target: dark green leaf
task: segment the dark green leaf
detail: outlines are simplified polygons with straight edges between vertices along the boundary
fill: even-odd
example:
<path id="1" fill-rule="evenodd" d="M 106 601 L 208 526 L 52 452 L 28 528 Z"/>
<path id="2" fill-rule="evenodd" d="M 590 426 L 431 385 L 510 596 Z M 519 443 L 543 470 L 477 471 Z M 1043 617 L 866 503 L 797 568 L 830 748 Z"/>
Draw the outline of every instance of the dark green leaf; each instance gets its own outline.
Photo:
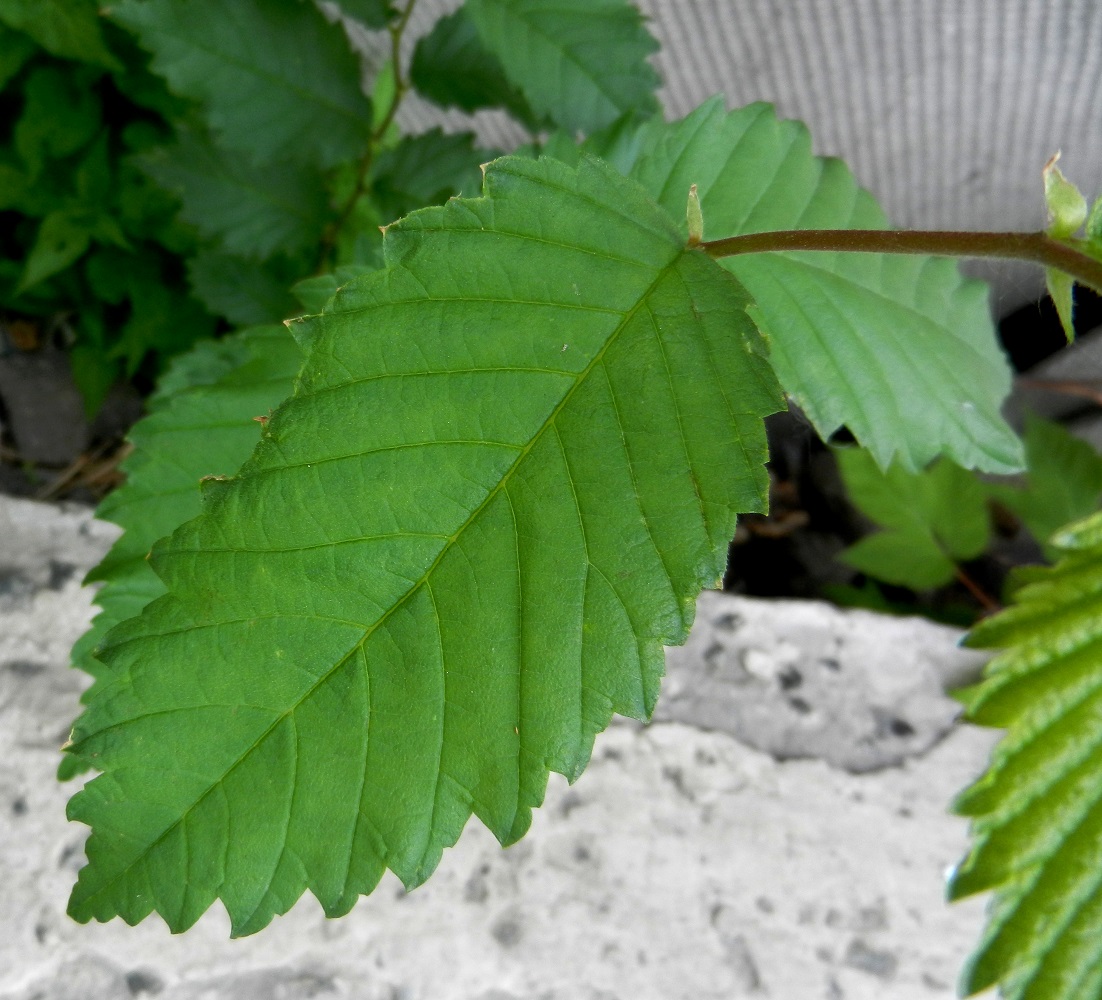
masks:
<path id="1" fill-rule="evenodd" d="M 485 108 L 502 107 L 534 131 L 541 123 L 519 89 L 510 83 L 499 60 L 483 43 L 465 8 L 461 9 L 440 19 L 430 33 L 419 39 L 414 50 L 410 71 L 411 83 L 422 95 L 444 108 L 457 107 L 469 113 Z"/>
<path id="2" fill-rule="evenodd" d="M 1046 546 L 1051 559 L 1057 551 L 1046 544 L 1060 526 L 1087 516 L 1098 508 L 1102 490 L 1102 458 L 1090 444 L 1075 437 L 1058 424 L 1030 415 L 1026 421 L 1025 437 L 1027 480 L 1023 490 L 1001 485 L 988 486 L 990 493 L 1020 517 L 1036 540 Z"/>
<path id="3" fill-rule="evenodd" d="M 659 46 L 646 29 L 638 9 L 626 0 L 559 0 L 550 4 L 542 0 L 467 0 L 466 8 L 485 46 L 499 59 L 509 79 L 518 86 L 537 116 L 546 116 L 568 131 L 592 131 L 608 125 L 627 112 L 653 113 L 658 107 L 654 92 L 661 81 L 647 59 Z"/>
<path id="4" fill-rule="evenodd" d="M 799 403 L 825 439 L 844 424 L 885 469 L 895 460 L 910 470 L 921 469 L 942 452 L 964 467 L 1005 474 L 1022 468 L 1021 442 L 999 413 L 1010 386 L 1010 370 L 995 337 L 984 284 L 962 278 L 953 262 L 929 257 L 843 253 L 767 253 L 725 258 L 722 263 L 748 288 L 756 304 L 754 315 L 771 342 L 771 360 L 786 391 Z M 807 130 L 797 122 L 778 120 L 769 106 L 758 104 L 727 114 L 717 98 L 675 124 L 646 126 L 650 151 L 631 172 L 676 217 L 683 220 L 689 187 L 698 185 L 707 240 L 753 232 L 808 228 L 885 228 L 884 214 L 840 161 L 813 157 Z"/>
<path id="5" fill-rule="evenodd" d="M 224 251 L 236 256 L 264 258 L 280 251 L 292 255 L 307 249 L 317 249 L 328 212 L 323 177 L 315 168 L 284 164 L 253 166 L 237 154 L 216 147 L 207 137 L 184 131 L 174 146 L 155 150 L 141 160 L 145 169 L 160 185 L 181 198 L 181 219 L 193 225 L 202 236 L 219 242 Z"/>
<path id="6" fill-rule="evenodd" d="M 781 402 L 739 284 L 703 254 L 686 251 L 676 225 L 634 184 L 593 159 L 574 171 L 556 161 L 512 159 L 488 167 L 485 197 L 423 210 L 388 229 L 386 271 L 355 280 L 299 334 L 309 352 L 293 396 L 268 422 L 259 447 L 235 479 L 207 483 L 202 514 L 155 547 L 151 562 L 169 592 L 110 634 L 100 654 L 107 666 L 74 733 L 73 753 L 105 772 L 73 797 L 69 816 L 94 827 L 69 911 L 78 919 L 141 919 L 155 909 L 179 931 L 221 897 L 238 935 L 256 931 L 310 889 L 331 916 L 347 912 L 389 866 L 410 886 L 426 878 L 474 812 L 504 843 L 523 836 L 552 769 L 576 778 L 613 711 L 644 718 L 653 710 L 667 644 L 685 641 L 698 591 L 722 578 L 737 511 L 762 508 L 766 498 L 764 416 Z"/>
<path id="7" fill-rule="evenodd" d="M 368 140 L 372 117 L 370 102 L 360 88 L 360 67 L 340 26 L 329 22 L 313 4 L 276 0 L 125 0 L 112 10 L 112 17 L 138 34 L 142 46 L 154 54 L 152 65 L 178 93 L 203 102 L 208 122 L 223 147 L 244 152 L 254 161 L 284 165 L 288 161 L 325 167 L 362 154 Z"/>
<path id="8" fill-rule="evenodd" d="M 37 47 L 30 37 L 23 33 L 11 30 L 0 23 L 0 91 L 4 88 L 20 71 L 33 54 L 37 51 Z"/>
<path id="9" fill-rule="evenodd" d="M 147 354 L 152 351 L 170 355 L 185 350 L 198 340 L 214 333 L 213 319 L 195 300 L 162 282 L 132 282 L 129 292 L 131 313 L 114 340 L 112 355 L 124 360 L 126 376 L 132 377 Z"/>
<path id="10" fill-rule="evenodd" d="M 119 364 L 99 347 L 91 344 L 77 342 L 71 347 L 69 352 L 72 375 L 83 400 L 86 415 L 90 421 L 99 410 L 107 396 L 110 389 L 120 375 Z"/>
<path id="11" fill-rule="evenodd" d="M 1002 650 L 987 667 L 983 683 L 963 694 L 969 721 L 1008 731 L 994 752 L 989 770 L 957 800 L 957 811 L 972 818 L 973 850 L 952 876 L 950 892 L 953 899 L 994 889 L 985 936 L 963 975 L 962 990 L 974 993 L 997 983 L 1005 1000 L 1088 1000 L 1102 995 L 1102 821 L 1102 553 L 1102 515 L 1096 515 L 1058 534 L 1055 544 L 1065 553 L 1055 568 L 1032 570 L 1029 583 L 1016 593 L 1015 606 L 978 626 L 967 641 L 971 647 Z"/>
<path id="12" fill-rule="evenodd" d="M 39 66 L 27 77 L 23 110 L 15 126 L 13 137 L 14 147 L 33 176 L 41 170 L 46 159 L 67 157 L 88 144 L 99 130 L 101 122 L 100 104 L 96 95 L 88 86 L 88 74 L 68 72 L 54 66 Z"/>
<path id="13" fill-rule="evenodd" d="M 105 45 L 100 24 L 97 0 L 0 0 L 0 21 L 12 28 L 23 31 L 50 53 L 57 56 L 95 64 L 108 69 L 120 69 L 120 64 Z"/>
<path id="14" fill-rule="evenodd" d="M 866 450 L 853 448 L 835 451 L 849 498 L 874 522 L 884 529 L 863 539 L 840 555 L 844 562 L 880 580 L 920 590 L 944 585 L 954 578 L 957 563 L 978 557 L 987 547 L 990 530 L 985 491 L 975 475 L 942 458 L 928 470 L 915 474 L 895 465 L 884 473 Z"/>
<path id="15" fill-rule="evenodd" d="M 284 258 L 275 258 L 262 263 L 211 250 L 202 250 L 188 262 L 188 274 L 194 294 L 213 314 L 224 316 L 238 326 L 277 322 L 299 312 L 296 301 L 288 289 L 303 273 Z"/>
<path id="16" fill-rule="evenodd" d="M 4 210 L 22 207 L 30 182 L 24 169 L 12 163 L 0 161 L 0 210 Z"/>
<path id="17" fill-rule="evenodd" d="M 70 210 L 63 209 L 49 214 L 42 221 L 24 267 L 17 289 L 19 293 L 63 270 L 79 258 L 87 249 L 91 241 L 93 220 L 84 209 Z"/>
<path id="18" fill-rule="evenodd" d="M 405 137 L 393 148 L 380 154 L 372 173 L 371 194 L 384 219 L 390 221 L 426 205 L 442 203 L 454 195 L 464 194 L 470 196 L 478 193 L 481 185 L 481 164 L 489 161 L 495 154 L 475 147 L 473 133 L 446 134 L 438 128 L 420 135 Z"/>
<path id="19" fill-rule="evenodd" d="M 102 501 L 96 515 L 125 529 L 103 561 L 88 575 L 88 582 L 104 581 L 95 598 L 102 611 L 73 652 L 74 663 L 94 676 L 103 669 L 92 652 L 113 625 L 135 615 L 166 589 L 145 558 L 155 542 L 200 512 L 200 479 L 207 475 L 233 475 L 248 456 L 260 435 L 254 417 L 265 415 L 291 392 L 293 378 L 301 362 L 301 353 L 284 327 L 256 327 L 220 341 L 206 341 L 176 360 L 160 382 L 148 416 L 134 426 L 128 438 L 133 449 L 121 465 L 128 481 Z"/>

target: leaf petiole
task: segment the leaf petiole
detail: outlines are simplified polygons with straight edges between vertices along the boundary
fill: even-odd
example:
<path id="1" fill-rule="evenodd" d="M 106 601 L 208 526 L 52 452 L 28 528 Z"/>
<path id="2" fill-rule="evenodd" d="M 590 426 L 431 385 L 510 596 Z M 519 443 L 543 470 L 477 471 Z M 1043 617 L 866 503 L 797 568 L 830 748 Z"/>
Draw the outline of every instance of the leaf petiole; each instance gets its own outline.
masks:
<path id="1" fill-rule="evenodd" d="M 755 233 L 702 242 L 699 248 L 715 259 L 739 254 L 782 251 L 816 251 L 921 254 L 958 257 L 990 257 L 1026 260 L 1065 272 L 1077 281 L 1102 293 L 1102 261 L 1084 250 L 1085 241 L 1052 237 L 1044 232 L 991 232 L 878 230 L 792 230 Z"/>

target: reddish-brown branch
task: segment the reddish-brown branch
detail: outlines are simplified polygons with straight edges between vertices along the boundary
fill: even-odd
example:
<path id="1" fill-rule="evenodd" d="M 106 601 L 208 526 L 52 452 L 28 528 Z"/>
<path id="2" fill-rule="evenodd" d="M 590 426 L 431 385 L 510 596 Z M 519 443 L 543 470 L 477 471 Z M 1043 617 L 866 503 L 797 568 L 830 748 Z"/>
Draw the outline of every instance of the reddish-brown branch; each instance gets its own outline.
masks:
<path id="1" fill-rule="evenodd" d="M 1079 248 L 1079 241 L 1056 239 L 1043 232 L 991 232 L 864 230 L 790 230 L 756 233 L 703 242 L 698 246 L 711 256 L 717 258 L 749 253 L 784 251 L 818 251 L 908 254 L 927 254 L 957 257 L 993 257 L 1025 260 L 1064 271 L 1076 280 L 1102 293 L 1102 262 Z"/>

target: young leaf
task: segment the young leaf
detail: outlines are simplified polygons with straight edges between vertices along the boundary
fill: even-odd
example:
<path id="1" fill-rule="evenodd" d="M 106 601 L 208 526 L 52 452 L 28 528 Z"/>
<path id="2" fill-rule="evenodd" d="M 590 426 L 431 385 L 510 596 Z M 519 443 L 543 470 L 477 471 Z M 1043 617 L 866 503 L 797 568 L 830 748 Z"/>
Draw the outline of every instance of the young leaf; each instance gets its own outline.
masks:
<path id="1" fill-rule="evenodd" d="M 387 229 L 386 271 L 355 280 L 301 333 L 308 354 L 293 397 L 268 422 L 260 446 L 235 479 L 207 483 L 203 513 L 153 550 L 152 563 L 169 592 L 110 634 L 100 656 L 107 665 L 74 732 L 73 753 L 104 772 L 71 800 L 70 816 L 94 828 L 70 907 L 73 917 L 137 921 L 156 909 L 177 932 L 191 925 L 216 898 L 223 900 L 237 936 L 259 930 L 309 888 L 331 916 L 346 913 L 389 866 L 410 887 L 426 879 L 473 812 L 505 843 L 524 835 L 551 768 L 576 778 L 613 711 L 645 718 L 654 706 L 666 644 L 685 640 L 699 590 L 721 579 L 737 511 L 760 509 L 766 500 L 764 416 L 781 402 L 738 283 L 702 253 L 686 250 L 677 226 L 633 183 L 594 160 L 574 171 L 560 163 L 512 158 L 487 167 L 485 197 L 422 210 Z"/>
<path id="2" fill-rule="evenodd" d="M 101 110 L 99 100 L 89 88 L 91 74 L 63 70 L 54 66 L 40 66 L 30 71 L 25 84 L 23 109 L 13 131 L 13 145 L 33 176 L 38 174 L 47 159 L 65 157 L 76 152 L 92 140 L 101 126 Z"/>
<path id="3" fill-rule="evenodd" d="M 952 877 L 949 894 L 955 899 L 991 889 L 996 893 L 984 937 L 962 978 L 963 991 L 977 992 L 997 982 L 1005 1000 L 1082 1000 L 1102 993 L 1102 873 L 1097 862 L 1102 848 L 1102 586 L 1102 515 L 1096 514 L 1060 533 L 1053 542 L 1065 555 L 1054 568 L 1034 570 L 1010 609 L 979 625 L 966 641 L 972 647 L 1002 650 L 987 667 L 985 681 L 963 694 L 970 722 L 1007 730 L 985 775 L 958 799 L 956 810 L 972 818 L 973 849 Z"/>
<path id="4" fill-rule="evenodd" d="M 95 64 L 108 69 L 122 69 L 121 65 L 106 47 L 100 27 L 98 6 L 95 0 L 0 0 L 0 21 L 12 28 L 25 32 L 47 51 L 56 56 Z"/>
<path id="5" fill-rule="evenodd" d="M 1083 518 L 1097 510 L 1102 492 L 1102 458 L 1090 444 L 1076 437 L 1056 423 L 1031 415 L 1026 419 L 1025 434 L 1027 481 L 1023 489 L 997 484 L 987 486 L 988 492 L 1019 516 L 1036 540 L 1044 545 L 1061 525 Z M 1046 546 L 1049 557 L 1055 557 L 1057 550 L 1051 546 Z"/>
<path id="6" fill-rule="evenodd" d="M 445 108 L 456 107 L 470 113 L 484 108 L 501 107 L 535 132 L 541 123 L 521 92 L 507 78 L 500 60 L 483 44 L 465 6 L 453 13 L 439 19 L 431 31 L 419 39 L 414 50 L 410 70 L 411 82 L 421 95 Z"/>
<path id="7" fill-rule="evenodd" d="M 1010 386 L 1010 371 L 995 338 L 984 285 L 961 277 L 952 261 L 924 257 L 831 253 L 764 253 L 725 258 L 722 262 L 747 288 L 755 301 L 755 316 L 770 338 L 771 358 L 781 382 L 826 438 L 844 424 L 885 469 L 894 461 L 915 472 L 942 452 L 962 466 L 1003 474 L 1021 468 L 1021 443 L 998 412 Z M 885 228 L 883 213 L 840 161 L 813 157 L 806 129 L 797 122 L 777 120 L 770 106 L 757 104 L 726 115 L 717 97 L 678 123 L 646 125 L 651 150 L 631 171 L 674 217 L 682 218 L 689 186 L 696 183 L 711 239 L 743 233 L 804 228 Z"/>
<path id="8" fill-rule="evenodd" d="M 1075 338 L 1074 315 L 1074 279 L 1063 271 L 1053 268 L 1045 268 L 1046 289 L 1054 305 L 1067 341 L 1070 344 Z"/>
<path id="9" fill-rule="evenodd" d="M 1056 164 L 1060 157 L 1059 151 L 1048 161 L 1043 170 L 1043 179 L 1046 205 L 1049 213 L 1049 224 L 1045 230 L 1055 238 L 1064 239 L 1071 237 L 1082 227 L 1088 216 L 1088 208 L 1086 200 L 1077 187 L 1066 179 Z"/>
<path id="10" fill-rule="evenodd" d="M 867 516 L 886 530 L 872 534 L 844 551 L 839 558 L 853 567 L 880 580 L 920 590 L 940 586 L 954 579 L 956 563 L 978 557 L 987 547 L 990 530 L 984 488 L 973 474 L 942 458 L 928 470 L 915 474 L 895 465 L 884 472 L 865 450 L 849 447 L 835 452 L 849 497 Z"/>
<path id="11" fill-rule="evenodd" d="M 219 148 L 205 135 L 184 131 L 172 147 L 160 147 L 141 159 L 142 166 L 161 186 L 181 198 L 181 218 L 194 226 L 203 237 L 216 240 L 230 254 L 261 259 L 279 251 L 291 254 L 317 246 L 326 221 L 328 207 L 322 174 L 314 168 L 292 164 L 252 165 L 239 154 Z"/>
<path id="12" fill-rule="evenodd" d="M 155 542 L 200 512 L 200 478 L 211 475 L 233 475 L 247 458 L 260 436 L 255 417 L 266 415 L 289 395 L 302 358 L 300 350 L 283 326 L 252 328 L 220 341 L 207 341 L 175 360 L 151 402 L 150 413 L 133 428 L 128 438 L 133 449 L 121 466 L 128 481 L 102 501 L 95 515 L 124 529 L 106 557 L 89 573 L 86 582 L 104 581 L 95 598 L 102 611 L 72 651 L 74 663 L 95 677 L 103 668 L 94 658 L 94 649 L 114 625 L 135 615 L 166 589 L 145 558 Z"/>
<path id="13" fill-rule="evenodd" d="M 654 92 L 661 81 L 646 59 L 659 45 L 649 33 L 637 9 L 626 0 L 559 0 L 551 5 L 541 0 L 467 0 L 466 9 L 484 44 L 502 64 L 509 79 L 519 87 L 536 116 L 546 116 L 568 131 L 590 131 L 602 128 L 629 111 L 651 114 L 658 107 Z"/>
<path id="14" fill-rule="evenodd" d="M 1045 200 L 1049 215 L 1049 224 L 1046 231 L 1056 239 L 1066 239 L 1073 236 L 1081 228 L 1088 217 L 1088 208 L 1086 200 L 1076 186 L 1067 180 L 1056 165 L 1061 155 L 1058 151 L 1046 164 L 1043 170 Z M 1074 279 L 1063 271 L 1053 268 L 1045 268 L 1046 287 L 1055 307 L 1068 342 L 1072 342 L 1075 336 L 1074 321 Z"/>
<path id="15" fill-rule="evenodd" d="M 137 34 L 143 47 L 153 53 L 152 69 L 165 77 L 175 92 L 204 102 L 207 121 L 223 147 L 244 152 L 257 163 L 290 162 L 326 167 L 361 154 L 367 143 L 372 121 L 371 103 L 360 87 L 360 67 L 340 26 L 329 22 L 313 3 L 276 0 L 125 0 L 111 10 L 111 16 Z"/>

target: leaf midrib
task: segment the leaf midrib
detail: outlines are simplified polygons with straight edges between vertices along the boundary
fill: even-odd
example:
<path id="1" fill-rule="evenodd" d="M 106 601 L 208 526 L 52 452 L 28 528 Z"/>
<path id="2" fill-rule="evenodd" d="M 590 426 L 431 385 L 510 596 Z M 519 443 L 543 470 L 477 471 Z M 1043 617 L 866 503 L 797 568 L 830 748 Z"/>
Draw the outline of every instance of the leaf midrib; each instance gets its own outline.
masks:
<path id="1" fill-rule="evenodd" d="M 602 362 L 613 344 L 664 279 L 673 271 L 685 251 L 678 245 L 669 261 L 658 269 L 655 277 L 614 329 L 586 367 L 575 378 L 573 384 L 510 466 L 487 492 L 486 496 L 458 529 L 450 536 L 428 568 L 364 633 L 362 637 L 335 663 L 320 675 L 295 703 L 273 720 L 268 726 L 225 770 L 222 777 L 208 787 L 156 838 L 115 875 L 101 883 L 94 894 L 86 895 L 82 901 L 85 906 L 94 898 L 102 895 L 126 876 L 153 851 L 217 788 L 281 725 L 354 656 L 360 653 L 373 634 L 416 593 L 425 585 L 455 543 L 499 494 L 546 432 L 555 425 L 556 420 L 579 388 Z M 207 627 L 216 627 L 227 623 L 213 622 Z M 159 912 L 159 899 L 153 907 Z M 171 593 L 159 599 L 171 597 Z"/>

